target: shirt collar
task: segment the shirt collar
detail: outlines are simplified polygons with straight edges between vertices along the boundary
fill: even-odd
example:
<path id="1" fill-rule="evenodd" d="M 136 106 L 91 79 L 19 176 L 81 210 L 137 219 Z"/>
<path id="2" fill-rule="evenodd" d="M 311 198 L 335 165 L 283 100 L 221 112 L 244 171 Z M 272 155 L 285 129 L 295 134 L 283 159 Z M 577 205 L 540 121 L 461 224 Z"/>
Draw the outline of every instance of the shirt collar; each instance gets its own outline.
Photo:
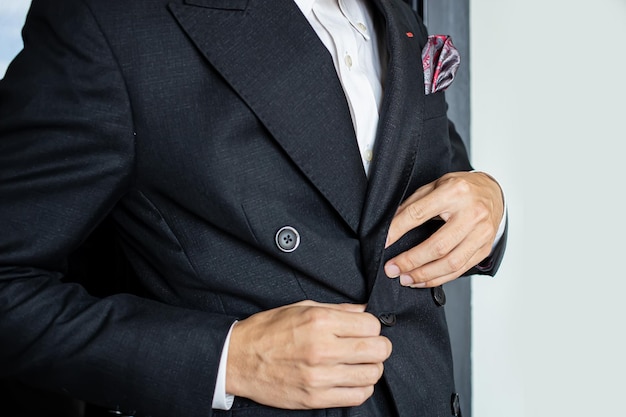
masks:
<path id="1" fill-rule="evenodd" d="M 346 18 L 354 28 L 356 30 L 368 41 L 370 38 L 369 34 L 364 31 L 357 23 L 355 23 L 351 17 L 351 13 L 347 12 L 345 1 L 338 1 L 340 9 Z M 313 5 L 316 0 L 293 0 L 300 9 L 304 16 L 308 19 L 312 12 Z M 351 11 L 364 18 L 368 17 L 365 4 L 361 2 L 349 3 L 349 6 L 353 6 Z M 370 21 L 370 26 L 372 26 Z"/>
<path id="2" fill-rule="evenodd" d="M 307 16 L 311 13 L 313 5 L 315 1 L 316 0 L 293 0 L 300 9 L 305 16 Z"/>

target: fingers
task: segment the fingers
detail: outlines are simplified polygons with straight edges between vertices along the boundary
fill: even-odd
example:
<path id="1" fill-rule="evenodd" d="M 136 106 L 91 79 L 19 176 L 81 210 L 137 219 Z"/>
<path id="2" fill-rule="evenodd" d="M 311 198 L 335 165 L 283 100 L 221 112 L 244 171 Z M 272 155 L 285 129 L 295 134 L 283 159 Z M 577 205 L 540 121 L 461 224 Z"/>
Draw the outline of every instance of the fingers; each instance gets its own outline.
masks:
<path id="1" fill-rule="evenodd" d="M 438 205 L 442 199 L 438 197 L 438 193 L 433 193 L 435 190 L 434 184 L 429 184 L 420 188 L 403 203 L 398 209 L 391 223 L 389 230 L 385 247 L 389 247 L 409 231 L 423 224 L 427 221 L 438 216 L 443 210 L 443 206 Z"/>
<path id="2" fill-rule="evenodd" d="M 380 323 L 376 317 L 364 311 L 365 305 L 339 304 L 324 304 L 310 301 L 298 303 L 259 313 L 237 323 L 232 331 L 228 354 L 226 384 L 227 392 L 279 408 L 317 408 L 342 407 L 360 404 L 372 394 L 374 384 L 382 377 L 383 363 L 392 353 L 391 341 L 380 335 Z"/>
<path id="3" fill-rule="evenodd" d="M 422 243 L 390 260 L 385 266 L 385 272 L 391 278 L 399 278 L 402 285 L 415 287 L 436 286 L 457 278 L 489 255 L 503 211 L 501 190 L 493 179 L 482 173 L 452 173 L 444 176 L 440 179 L 419 189 L 401 205 L 390 225 L 387 246 L 391 245 L 410 230 L 437 216 L 446 222 L 440 229 Z"/>
<path id="4" fill-rule="evenodd" d="M 335 388 L 327 393 L 323 402 L 314 400 L 311 405 L 308 404 L 301 408 L 310 409 L 333 408 L 353 407 L 361 405 L 370 397 L 371 397 L 374 391 L 374 385 L 370 385 L 365 387 L 352 387 L 348 388 L 342 387 Z"/>
<path id="5" fill-rule="evenodd" d="M 480 225 L 474 217 L 467 218 L 461 217 L 455 217 L 445 224 L 431 236 L 419 245 L 408 250 L 388 262 L 384 268 L 389 277 L 400 277 L 403 284 L 408 284 L 406 275 L 411 275 L 416 283 L 450 274 L 465 272 L 488 255 L 490 251 L 484 252 L 485 243 L 490 238 L 489 229 Z"/>
<path id="6" fill-rule="evenodd" d="M 365 312 L 366 305 L 362 304 L 334 304 L 320 303 L 308 300 L 283 307 L 284 308 L 298 308 L 301 321 L 306 322 L 310 326 L 315 328 L 320 331 L 327 331 L 338 337 L 370 337 L 379 335 L 381 326 L 379 320 L 371 314 Z"/>
<path id="7" fill-rule="evenodd" d="M 470 243 L 463 242 L 444 256 L 433 261 L 423 260 L 423 253 L 418 246 L 394 259 L 391 262 L 398 265 L 397 270 L 404 271 L 397 275 L 402 285 L 415 288 L 432 287 L 442 285 L 457 278 L 487 257 L 490 252 L 490 247 L 484 246 L 480 248 L 476 248 Z"/>
<path id="8" fill-rule="evenodd" d="M 370 364 L 348 365 L 340 364 L 327 367 L 312 367 L 308 368 L 304 375 L 301 388 L 306 389 L 343 388 L 361 388 L 375 385 L 382 376 L 384 367 L 382 363 Z"/>
<path id="9" fill-rule="evenodd" d="M 391 341 L 383 336 L 377 336 L 373 337 L 337 337 L 329 343 L 326 344 L 322 343 L 310 344 L 303 350 L 302 355 L 303 360 L 308 366 L 315 367 L 321 366 L 346 365 L 381 364 L 391 355 L 392 349 Z"/>
<path id="10" fill-rule="evenodd" d="M 333 334 L 338 337 L 353 337 L 357 338 L 362 337 L 370 337 L 379 336 L 381 329 L 381 323 L 375 316 L 369 313 L 359 312 L 343 312 L 338 314 L 334 314 L 331 319 L 335 320 L 333 324 Z"/>
<path id="11" fill-rule="evenodd" d="M 374 384 L 361 387 L 334 387 L 330 389 L 312 389 L 308 387 L 301 389 L 297 399 L 293 401 L 293 407 L 283 407 L 283 408 L 298 409 L 318 409 L 333 408 L 354 407 L 362 404 L 374 393 Z"/>

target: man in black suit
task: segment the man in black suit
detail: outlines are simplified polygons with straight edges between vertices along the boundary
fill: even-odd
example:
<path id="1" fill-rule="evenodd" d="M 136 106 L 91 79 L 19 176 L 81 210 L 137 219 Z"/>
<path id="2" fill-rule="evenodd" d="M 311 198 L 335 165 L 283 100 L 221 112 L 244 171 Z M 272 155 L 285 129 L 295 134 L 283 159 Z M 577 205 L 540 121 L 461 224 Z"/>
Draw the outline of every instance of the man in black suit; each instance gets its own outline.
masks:
<path id="1" fill-rule="evenodd" d="M 144 416 L 458 416 L 441 285 L 462 275 L 496 272 L 504 249 L 502 195 L 495 180 L 471 169 L 463 144 L 447 119 L 444 93 L 425 94 L 420 53 L 426 42 L 426 29 L 402 1 L 182 0 L 34 0 L 24 31 L 25 49 L 11 65 L 0 88 L 0 376 L 17 377 L 33 385 L 116 410 Z M 66 282 L 67 260 L 103 221 L 114 223 L 117 238 L 137 280 L 142 295 L 123 293 L 97 298 L 78 284 Z M 78 279 L 86 285 L 98 274 L 86 273 Z"/>

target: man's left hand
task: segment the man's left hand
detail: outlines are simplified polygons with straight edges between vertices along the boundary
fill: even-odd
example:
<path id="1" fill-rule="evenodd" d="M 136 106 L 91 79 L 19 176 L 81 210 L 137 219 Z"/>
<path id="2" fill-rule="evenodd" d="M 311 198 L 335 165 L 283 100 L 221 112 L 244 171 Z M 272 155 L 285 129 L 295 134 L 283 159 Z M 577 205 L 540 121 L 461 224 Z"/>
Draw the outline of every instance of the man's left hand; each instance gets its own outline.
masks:
<path id="1" fill-rule="evenodd" d="M 385 273 L 392 278 L 400 278 L 402 285 L 413 287 L 435 287 L 455 279 L 482 261 L 490 254 L 504 211 L 503 195 L 499 185 L 493 178 L 482 172 L 457 172 L 444 175 L 439 179 L 418 189 L 399 208 L 391 223 L 387 239 L 386 247 L 390 246 L 411 230 L 434 218 L 441 218 L 445 223 L 440 229 L 422 243 L 388 261 L 385 266 Z"/>

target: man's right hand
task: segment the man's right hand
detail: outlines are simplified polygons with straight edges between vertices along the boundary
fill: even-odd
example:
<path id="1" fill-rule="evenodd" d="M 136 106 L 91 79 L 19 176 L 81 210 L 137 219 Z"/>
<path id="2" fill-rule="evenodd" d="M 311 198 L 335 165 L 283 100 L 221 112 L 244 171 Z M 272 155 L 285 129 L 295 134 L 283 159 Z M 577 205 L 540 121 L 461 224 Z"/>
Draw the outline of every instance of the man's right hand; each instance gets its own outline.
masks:
<path id="1" fill-rule="evenodd" d="M 391 343 L 386 337 L 380 335 L 381 326 L 377 318 L 365 311 L 365 305 L 341 304 L 324 304 L 311 301 L 305 301 L 258 313 L 237 323 L 232 330 L 228 355 L 226 382 L 226 391 L 230 394 L 247 398 L 262 404 L 284 409 L 312 409 L 353 406 L 359 405 L 372 395 L 376 383 L 383 374 L 383 362 L 390 356 L 392 348 Z"/>

